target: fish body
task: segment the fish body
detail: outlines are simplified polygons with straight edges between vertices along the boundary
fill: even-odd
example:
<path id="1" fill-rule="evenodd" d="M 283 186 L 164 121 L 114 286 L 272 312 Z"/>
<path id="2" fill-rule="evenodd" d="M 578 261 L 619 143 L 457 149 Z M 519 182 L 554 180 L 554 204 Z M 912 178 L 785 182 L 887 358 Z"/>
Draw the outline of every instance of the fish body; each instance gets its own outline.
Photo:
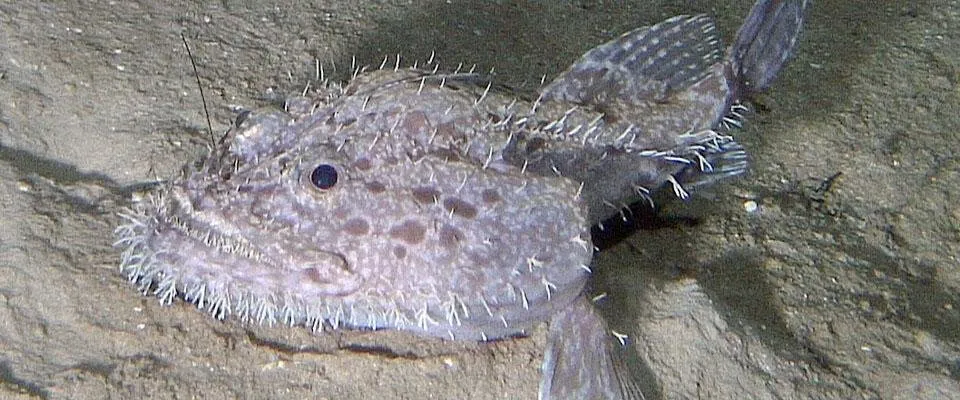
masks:
<path id="1" fill-rule="evenodd" d="M 724 53 L 711 20 L 703 16 L 677 16 L 654 26 L 637 29 L 592 50 L 528 101 L 501 89 L 482 73 L 440 72 L 429 64 L 409 69 L 391 68 L 361 73 L 345 85 L 329 84 L 313 98 L 292 98 L 284 111 L 245 113 L 209 156 L 123 215 L 126 222 L 117 229 L 122 273 L 145 293 L 154 294 L 166 305 L 179 296 L 218 317 L 268 324 L 304 325 L 313 328 L 396 329 L 457 340 L 491 340 L 524 334 L 534 323 L 551 322 L 540 398 L 643 398 L 633 379 L 619 360 L 621 348 L 583 292 L 592 260 L 591 225 L 618 207 L 670 184 L 679 195 L 691 187 L 741 173 L 746 167 L 745 153 L 722 129 L 723 121 L 744 94 L 767 87 L 793 48 L 807 1 L 758 1 L 733 46 Z"/>

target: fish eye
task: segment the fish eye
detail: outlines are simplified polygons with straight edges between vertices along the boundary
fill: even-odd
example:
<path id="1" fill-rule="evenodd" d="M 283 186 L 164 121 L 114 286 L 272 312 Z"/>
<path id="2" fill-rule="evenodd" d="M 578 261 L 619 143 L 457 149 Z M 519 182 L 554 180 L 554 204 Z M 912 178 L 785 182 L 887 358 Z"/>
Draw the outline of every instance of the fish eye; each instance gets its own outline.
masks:
<path id="1" fill-rule="evenodd" d="M 323 190 L 329 189 L 336 185 L 338 178 L 338 174 L 336 169 L 334 166 L 327 164 L 320 164 L 314 168 L 310 175 L 310 182 L 317 188 Z"/>

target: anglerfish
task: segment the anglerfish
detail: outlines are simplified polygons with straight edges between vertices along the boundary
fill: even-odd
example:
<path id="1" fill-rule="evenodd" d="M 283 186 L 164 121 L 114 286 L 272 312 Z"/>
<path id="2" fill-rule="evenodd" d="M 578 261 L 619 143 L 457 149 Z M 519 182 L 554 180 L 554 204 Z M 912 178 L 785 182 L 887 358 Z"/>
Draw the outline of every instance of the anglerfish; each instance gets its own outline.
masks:
<path id="1" fill-rule="evenodd" d="M 619 354 L 625 350 L 584 293 L 594 251 L 589 228 L 598 221 L 616 214 L 621 207 L 665 188 L 684 198 L 692 188 L 742 173 L 747 167 L 746 152 L 727 132 L 739 122 L 744 97 L 768 87 L 794 50 L 808 0 L 760 0 L 755 4 L 732 45 L 725 49 L 710 18 L 702 15 L 674 17 L 652 26 L 638 28 L 591 50 L 537 92 L 525 97 L 496 84 L 489 75 L 468 71 L 445 71 L 431 62 L 411 68 L 389 67 L 359 72 L 347 83 L 326 82 L 310 96 L 290 98 L 284 110 L 245 112 L 208 155 L 122 214 L 115 247 L 122 248 L 120 271 L 144 293 L 156 296 L 164 305 L 181 298 L 214 316 L 261 324 L 301 325 L 313 329 L 395 329 L 454 340 L 487 341 L 523 335 L 534 325 L 547 321 L 549 330 L 540 391 L 541 399 L 638 399 L 644 397 Z"/>

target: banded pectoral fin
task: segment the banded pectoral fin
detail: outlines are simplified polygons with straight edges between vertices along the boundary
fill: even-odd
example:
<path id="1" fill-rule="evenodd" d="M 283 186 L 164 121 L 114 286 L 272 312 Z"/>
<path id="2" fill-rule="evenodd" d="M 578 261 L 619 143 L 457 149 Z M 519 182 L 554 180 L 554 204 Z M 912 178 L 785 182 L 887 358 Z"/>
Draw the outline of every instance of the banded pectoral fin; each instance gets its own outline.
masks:
<path id="1" fill-rule="evenodd" d="M 626 362 L 625 352 L 630 350 L 608 331 L 607 325 L 597 310 L 585 296 L 575 300 L 564 310 L 553 317 L 550 322 L 547 347 L 542 367 L 543 376 L 540 385 L 539 400 L 577 399 L 582 400 L 604 399 L 636 400 L 645 398 Z"/>

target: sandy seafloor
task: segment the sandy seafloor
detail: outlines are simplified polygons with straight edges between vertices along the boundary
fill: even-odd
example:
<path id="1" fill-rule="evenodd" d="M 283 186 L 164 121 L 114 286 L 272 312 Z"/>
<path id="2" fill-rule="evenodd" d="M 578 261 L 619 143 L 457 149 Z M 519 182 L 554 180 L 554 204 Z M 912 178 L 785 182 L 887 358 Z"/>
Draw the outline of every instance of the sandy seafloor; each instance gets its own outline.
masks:
<path id="1" fill-rule="evenodd" d="M 516 85 L 556 74 L 585 50 L 631 28 L 683 13 L 712 13 L 729 41 L 752 1 L 542 2 L 388 1 L 324 2 L 308 5 L 246 5 L 239 2 L 0 2 L 0 398 L 122 398 L 535 399 L 544 340 L 542 327 L 529 338 L 482 344 L 427 340 L 396 332 L 335 332 L 315 335 L 302 328 L 258 328 L 214 319 L 181 302 L 162 308 L 154 298 L 141 296 L 117 273 L 118 253 L 110 247 L 119 209 L 129 203 L 131 185 L 169 177 L 206 151 L 207 135 L 196 84 L 179 33 L 191 40 L 217 132 L 230 125 L 235 107 L 257 107 L 298 90 L 312 77 L 315 58 L 345 71 L 352 57 L 375 66 L 385 54 L 424 59 L 434 50 L 442 65 L 473 64 L 494 69 L 501 82 Z M 690 203 L 665 202 L 659 219 L 596 257 L 594 289 L 609 294 L 601 305 L 616 331 L 628 333 L 643 361 L 635 364 L 651 399 L 960 399 L 960 100 L 960 4 L 956 1 L 819 1 L 815 3 L 798 56 L 769 92 L 758 98 L 758 110 L 737 136 L 754 157 L 752 172 Z M 754 212 L 744 210 L 750 200 L 760 207 Z"/>

